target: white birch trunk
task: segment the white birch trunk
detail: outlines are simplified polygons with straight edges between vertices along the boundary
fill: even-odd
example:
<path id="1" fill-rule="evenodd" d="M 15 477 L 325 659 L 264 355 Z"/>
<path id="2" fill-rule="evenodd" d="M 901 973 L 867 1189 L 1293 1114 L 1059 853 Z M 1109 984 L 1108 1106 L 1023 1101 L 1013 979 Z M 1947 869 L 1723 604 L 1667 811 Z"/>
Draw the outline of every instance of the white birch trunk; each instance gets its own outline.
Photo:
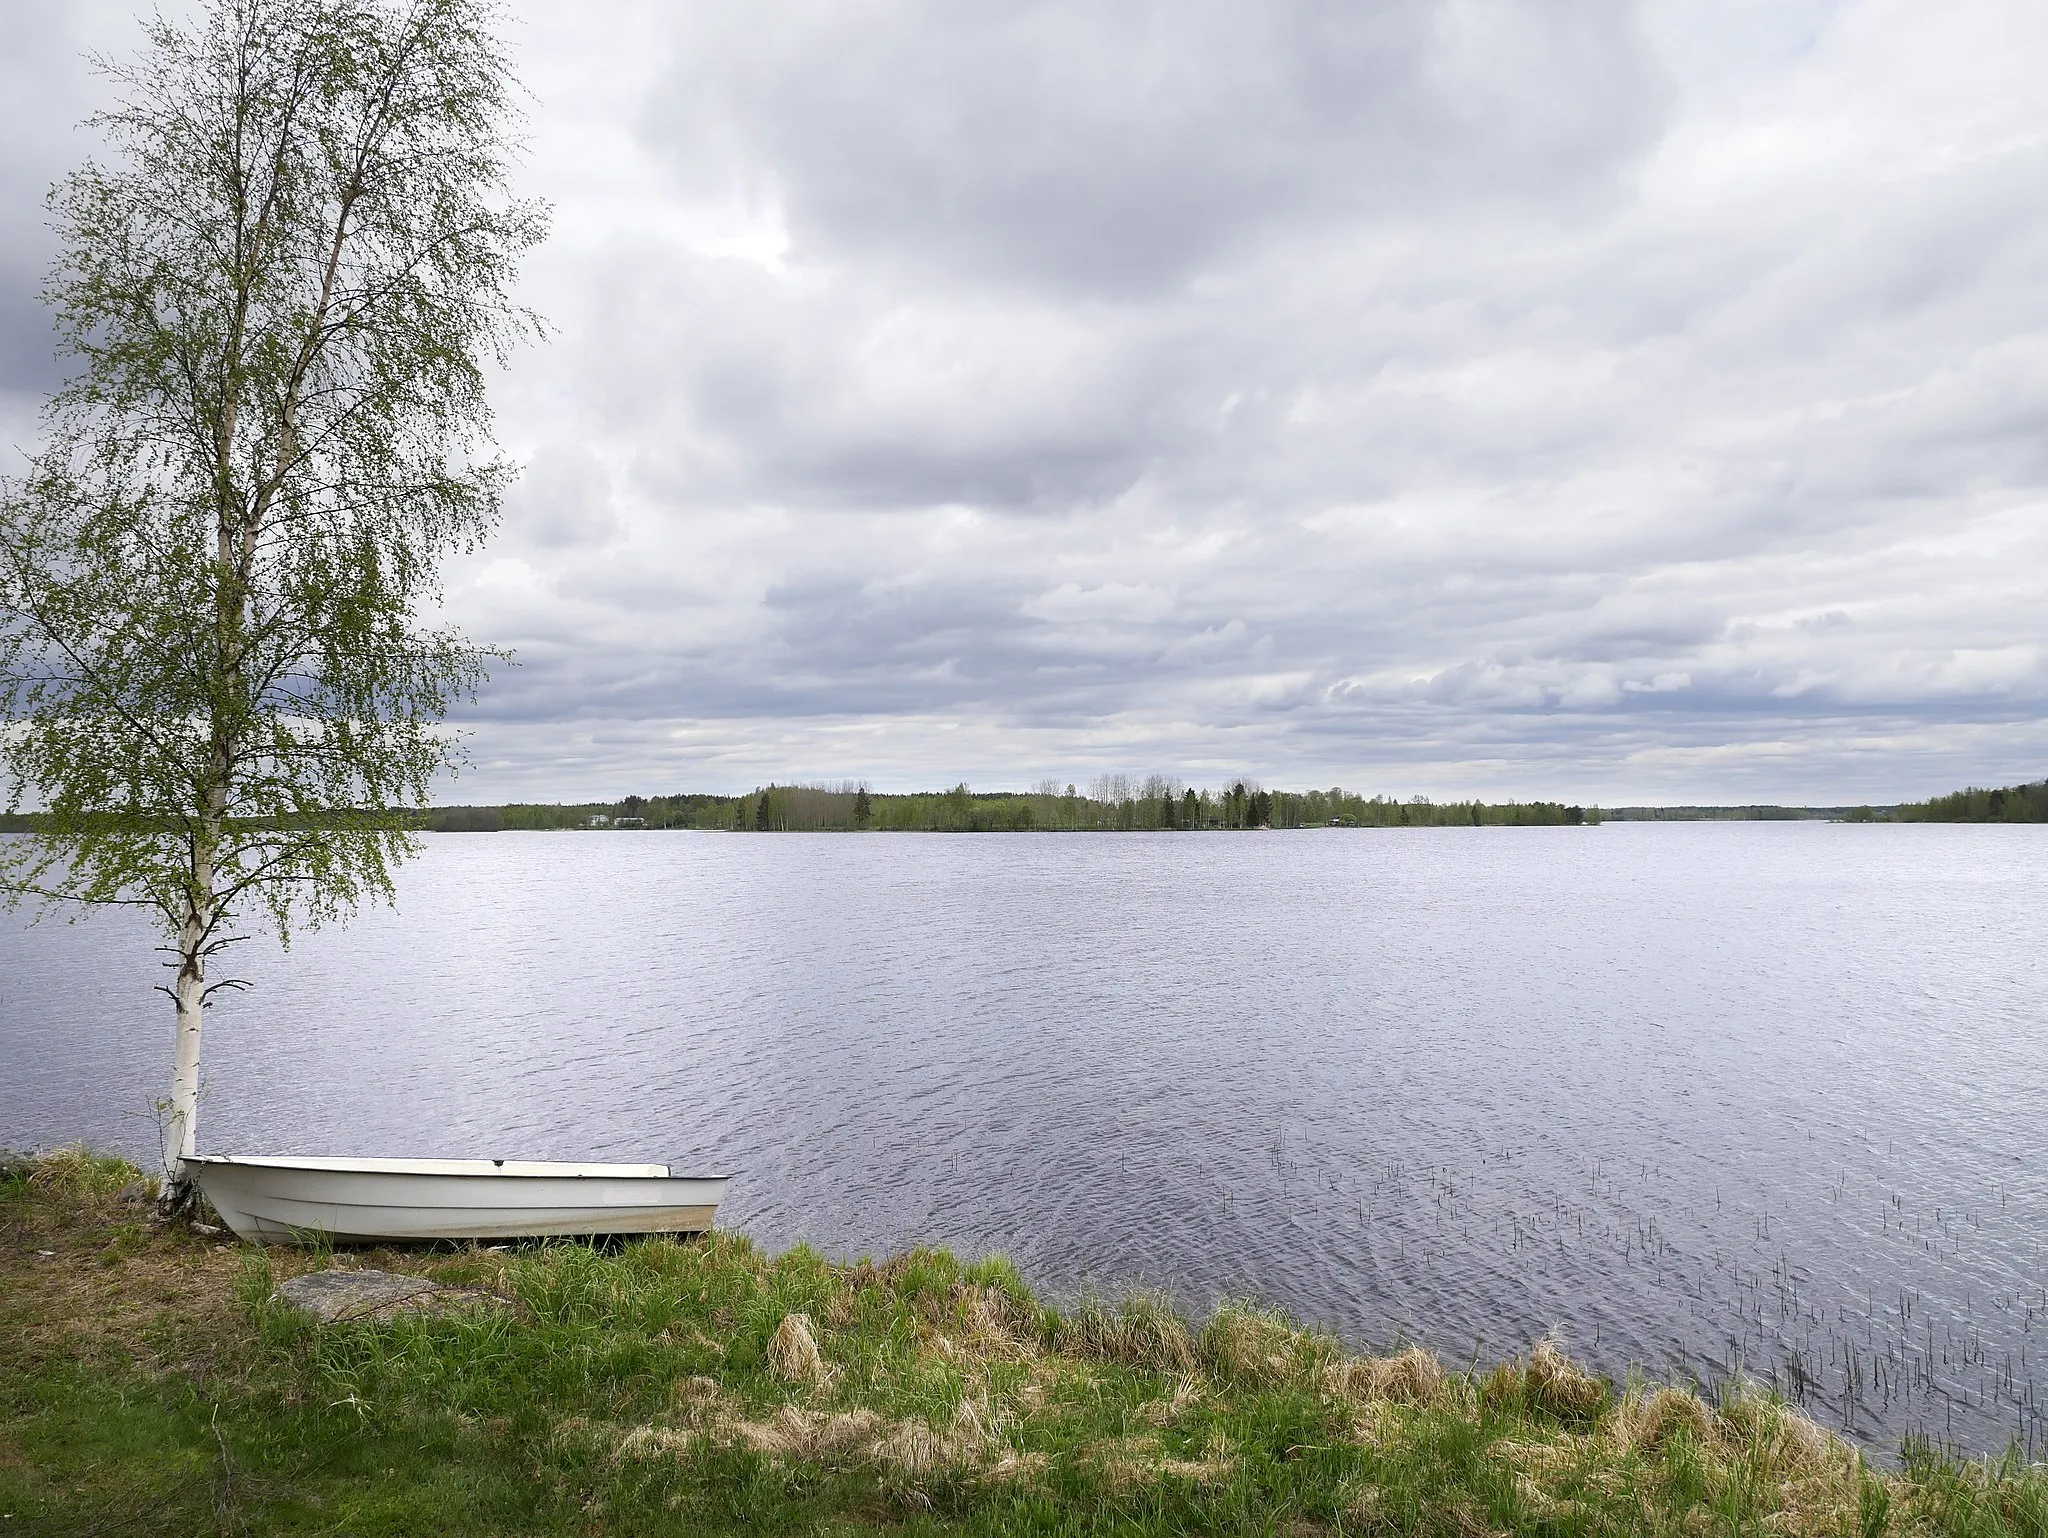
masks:
<path id="1" fill-rule="evenodd" d="M 189 1200 L 189 1181 L 182 1160 L 196 1152 L 196 1107 L 203 1022 L 204 968 L 202 918 L 189 910 L 180 932 L 179 968 L 174 988 L 176 1027 L 173 1074 L 163 1129 L 163 1172 L 161 1188 L 165 1210 L 181 1209 Z"/>
<path id="2" fill-rule="evenodd" d="M 203 832 L 193 852 L 191 880 L 179 933 L 177 978 L 173 989 L 176 1017 L 173 1075 L 163 1126 L 163 1169 L 158 1210 L 167 1217 L 190 1212 L 197 1194 L 183 1161 L 196 1152 L 196 1117 L 205 994 L 205 963 L 213 918 L 216 833 L 210 826 Z"/>

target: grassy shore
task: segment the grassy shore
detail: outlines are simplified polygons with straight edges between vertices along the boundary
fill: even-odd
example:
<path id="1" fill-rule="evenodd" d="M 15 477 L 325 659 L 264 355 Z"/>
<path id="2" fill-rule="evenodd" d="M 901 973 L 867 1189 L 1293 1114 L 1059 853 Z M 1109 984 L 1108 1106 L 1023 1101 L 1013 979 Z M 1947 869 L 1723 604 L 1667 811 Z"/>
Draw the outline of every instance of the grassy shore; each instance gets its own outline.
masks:
<path id="1" fill-rule="evenodd" d="M 1225 1308 L 1197 1327 L 1152 1298 L 1055 1310 L 1036 1301 L 1012 1266 L 920 1251 L 882 1263 L 835 1264 L 804 1248 L 772 1257 L 730 1234 L 694 1242 L 338 1255 L 261 1251 L 151 1220 L 133 1168 L 73 1152 L 8 1167 L 0 1187 L 0 1533 L 621 1534 L 691 1532 L 1260 1533 L 1492 1533 L 1977 1534 L 2048 1533 L 2048 1477 L 2016 1463 L 1959 1463 L 1919 1451 L 1888 1471 L 1765 1396 L 1744 1392 L 1712 1405 L 1686 1392 L 1594 1380 L 1547 1346 L 1479 1378 L 1446 1371 L 1425 1353 L 1365 1358 L 1253 1308 Z M 284 1276 L 329 1263 L 410 1272 L 467 1290 L 453 1307 L 321 1327 L 271 1299 Z"/>

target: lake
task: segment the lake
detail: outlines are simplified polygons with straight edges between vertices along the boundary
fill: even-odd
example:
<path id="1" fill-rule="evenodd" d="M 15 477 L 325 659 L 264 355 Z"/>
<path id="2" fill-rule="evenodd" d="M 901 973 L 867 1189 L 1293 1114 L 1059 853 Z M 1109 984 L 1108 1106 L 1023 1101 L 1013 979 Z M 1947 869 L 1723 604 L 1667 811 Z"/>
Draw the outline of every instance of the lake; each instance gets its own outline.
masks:
<path id="1" fill-rule="evenodd" d="M 210 1024 L 199 1138 L 213 1152 L 660 1159 L 685 1172 L 738 1172 L 721 1220 L 777 1248 L 803 1240 L 841 1256 L 928 1243 L 1009 1254 L 1056 1296 L 1148 1284 L 1199 1310 L 1226 1294 L 1260 1298 L 1372 1348 L 1416 1340 L 1463 1364 L 1514 1354 L 1548 1331 L 1598 1368 L 1714 1384 L 1737 1370 L 1774 1381 L 1820 1420 L 1883 1447 L 1914 1430 L 1974 1452 L 2042 1446 L 2039 1346 L 2048 1346 L 2048 827 L 1693 823 L 1560 828 L 1085 835 L 757 835 L 619 832 L 429 836 L 392 909 L 237 958 L 254 991 L 224 996 Z M 0 919 L 0 1145 L 85 1141 L 147 1158 L 170 1055 L 170 1013 L 144 927 L 123 913 L 69 925 Z"/>

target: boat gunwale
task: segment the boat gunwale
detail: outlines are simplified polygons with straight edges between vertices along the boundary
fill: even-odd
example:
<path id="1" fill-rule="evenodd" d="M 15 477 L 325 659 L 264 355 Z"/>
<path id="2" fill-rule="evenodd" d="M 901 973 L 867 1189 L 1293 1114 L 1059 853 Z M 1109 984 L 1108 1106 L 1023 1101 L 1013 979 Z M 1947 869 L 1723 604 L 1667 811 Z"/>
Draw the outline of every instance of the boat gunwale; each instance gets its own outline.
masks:
<path id="1" fill-rule="evenodd" d="M 339 1156 L 245 1156 L 216 1154 L 186 1156 L 184 1163 L 205 1167 L 287 1171 L 315 1175 L 349 1175 L 456 1180 L 692 1181 L 730 1181 L 732 1174 L 676 1175 L 670 1165 L 585 1163 L 565 1161 L 354 1158 Z"/>

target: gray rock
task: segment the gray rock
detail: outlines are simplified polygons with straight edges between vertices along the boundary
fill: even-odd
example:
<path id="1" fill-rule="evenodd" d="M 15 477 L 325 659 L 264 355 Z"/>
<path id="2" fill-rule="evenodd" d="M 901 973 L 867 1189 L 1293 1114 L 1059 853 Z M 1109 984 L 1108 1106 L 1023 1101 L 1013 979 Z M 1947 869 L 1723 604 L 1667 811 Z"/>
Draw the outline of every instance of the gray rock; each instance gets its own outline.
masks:
<path id="1" fill-rule="evenodd" d="M 476 1295 L 464 1289 L 444 1288 L 426 1279 L 371 1269 L 355 1270 L 329 1270 L 293 1277 L 282 1284 L 274 1295 L 277 1300 L 309 1313 L 322 1323 L 387 1317 L 404 1310 L 426 1308 L 471 1299 Z"/>

